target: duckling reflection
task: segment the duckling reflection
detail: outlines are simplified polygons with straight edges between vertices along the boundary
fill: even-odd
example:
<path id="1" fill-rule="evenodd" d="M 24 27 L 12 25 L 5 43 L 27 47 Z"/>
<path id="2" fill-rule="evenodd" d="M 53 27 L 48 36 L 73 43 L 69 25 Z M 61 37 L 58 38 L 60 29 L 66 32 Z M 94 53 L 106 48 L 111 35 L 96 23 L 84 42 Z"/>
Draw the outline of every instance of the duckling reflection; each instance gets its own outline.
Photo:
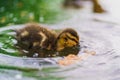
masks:
<path id="1" fill-rule="evenodd" d="M 56 51 L 41 49 L 35 49 L 37 50 L 33 49 L 35 50 L 26 51 L 22 49 L 20 51 L 22 52 L 22 56 L 32 57 L 37 58 L 43 58 L 56 57 L 69 56 L 67 55 L 72 54 L 77 55 L 79 53 L 80 47 L 81 46 L 76 46 L 74 47 L 68 47 L 60 51 Z"/>
<path id="2" fill-rule="evenodd" d="M 67 56 L 71 54 L 77 55 L 78 54 L 80 50 L 80 46 L 78 45 L 74 47 L 68 47 L 58 52 L 57 56 Z"/>
<path id="3" fill-rule="evenodd" d="M 20 50 L 22 54 L 22 56 L 24 56 L 36 58 L 43 58 L 56 57 L 57 56 L 55 51 L 51 50 L 42 49 L 38 48 L 34 49 L 32 51 L 32 49 L 28 51 L 21 49 Z"/>

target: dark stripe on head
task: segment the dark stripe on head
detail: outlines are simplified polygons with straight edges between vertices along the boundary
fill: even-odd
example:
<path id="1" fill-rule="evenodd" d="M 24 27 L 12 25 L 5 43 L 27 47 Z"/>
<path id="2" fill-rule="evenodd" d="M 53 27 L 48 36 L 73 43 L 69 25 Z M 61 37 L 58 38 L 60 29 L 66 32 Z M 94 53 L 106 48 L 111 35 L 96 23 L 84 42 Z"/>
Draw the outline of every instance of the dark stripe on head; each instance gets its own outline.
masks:
<path id="1" fill-rule="evenodd" d="M 73 41 L 75 41 L 77 43 L 79 42 L 75 39 L 67 35 L 66 36 L 66 37 Z"/>
<path id="2" fill-rule="evenodd" d="M 79 39 L 77 32 L 73 29 L 69 28 L 67 29 L 66 29 L 62 32 L 67 32 L 74 36 L 78 39 Z"/>

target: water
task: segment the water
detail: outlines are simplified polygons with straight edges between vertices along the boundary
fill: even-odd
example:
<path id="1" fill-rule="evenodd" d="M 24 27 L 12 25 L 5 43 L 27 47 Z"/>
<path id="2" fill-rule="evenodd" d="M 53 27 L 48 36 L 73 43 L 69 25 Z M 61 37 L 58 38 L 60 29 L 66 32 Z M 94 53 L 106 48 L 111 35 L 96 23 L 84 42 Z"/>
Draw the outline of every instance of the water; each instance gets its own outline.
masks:
<path id="1" fill-rule="evenodd" d="M 119 35 L 120 35 L 120 25 L 104 22 L 95 21 L 93 18 L 84 18 L 80 16 L 76 16 L 78 17 L 74 17 L 71 19 L 55 25 L 46 25 L 53 29 L 62 29 L 66 27 L 70 27 L 76 29 L 80 37 L 80 40 L 81 50 L 78 55 L 82 55 L 84 50 L 95 51 L 96 53 L 97 54 L 93 56 L 89 56 L 85 59 L 74 64 L 67 66 L 61 66 L 57 64 L 58 60 L 63 59 L 62 57 L 52 58 L 36 58 L 18 57 L 5 54 L 0 54 L 0 79 L 5 80 L 74 80 L 72 79 L 77 80 L 119 80 L 120 78 L 119 73 L 120 75 L 120 66 L 119 62 L 120 60 L 120 56 L 119 52 L 120 52 L 119 44 L 120 39 Z M 10 29 L 13 29 L 24 26 L 22 25 L 16 25 L 18 26 L 13 26 L 5 28 L 1 28 L 0 31 L 2 31 Z"/>
<path id="2" fill-rule="evenodd" d="M 73 13 L 74 17 L 68 20 L 61 23 L 56 24 L 52 25 L 46 25 L 50 27 L 48 28 L 57 29 L 62 29 L 66 27 L 71 27 L 77 30 L 78 33 L 80 37 L 80 40 L 81 50 L 78 55 L 84 55 L 84 50 L 92 51 L 96 51 L 96 55 L 90 56 L 89 56 L 83 60 L 71 65 L 67 66 L 61 66 L 57 64 L 58 60 L 63 59 L 63 57 L 49 58 L 32 58 L 22 57 L 18 54 L 19 52 L 14 48 L 13 43 L 17 43 L 16 42 L 12 37 L 4 36 L 6 38 L 4 38 L 0 34 L 0 41 L 6 42 L 5 44 L 0 43 L 0 50 L 2 46 L 4 46 L 0 52 L 0 79 L 3 80 L 74 80 L 120 80 L 120 63 L 119 65 L 120 57 L 120 46 L 119 48 L 120 42 L 119 44 L 120 39 L 119 34 L 120 36 L 120 26 L 115 23 L 119 23 L 119 11 L 118 9 L 119 5 L 116 6 L 117 0 L 115 4 L 113 4 L 113 0 L 110 1 L 112 2 L 106 0 L 106 4 L 109 6 L 105 8 L 111 9 L 110 10 L 111 15 L 107 14 L 100 15 L 96 14 L 94 17 L 92 13 L 91 15 L 91 10 L 90 5 L 85 6 L 88 9 L 84 9 L 80 10 L 83 11 L 82 13 L 76 10 L 74 10 L 69 14 Z M 18 21 L 19 14 L 17 18 L 15 14 L 14 16 L 14 12 L 7 16 L 7 19 L 4 15 L 1 21 L 2 25 L 8 24 L 6 21 L 9 17 L 11 21 L 11 18 L 15 23 L 20 21 L 21 20 L 25 22 L 26 22 L 26 19 L 22 20 L 26 14 L 26 12 L 22 11 L 21 14 L 22 18 Z M 23 27 L 23 25 L 16 25 L 12 26 L 8 26 L 3 28 L 0 28 L 0 32 L 12 29 Z M 43 22 L 48 19 L 51 21 L 51 17 L 45 17 L 44 19 L 42 15 L 37 21 Z M 27 18 L 33 20 L 34 16 L 34 11 L 29 14 L 27 13 L 29 18 Z M 4 6 L 0 8 L 0 12 L 4 14 L 6 14 L 2 12 L 6 12 L 6 8 Z M 8 31 L 8 34 L 15 34 L 13 33 L 12 33 Z M 54 14 L 47 14 L 48 16 Z M 52 20 L 54 20 L 54 16 L 53 15 Z M 12 47 L 10 48 L 8 50 L 8 47 Z M 104 2 L 105 4 L 105 0 L 104 0 L 103 4 Z M 24 22 L 19 22 L 22 23 Z"/>

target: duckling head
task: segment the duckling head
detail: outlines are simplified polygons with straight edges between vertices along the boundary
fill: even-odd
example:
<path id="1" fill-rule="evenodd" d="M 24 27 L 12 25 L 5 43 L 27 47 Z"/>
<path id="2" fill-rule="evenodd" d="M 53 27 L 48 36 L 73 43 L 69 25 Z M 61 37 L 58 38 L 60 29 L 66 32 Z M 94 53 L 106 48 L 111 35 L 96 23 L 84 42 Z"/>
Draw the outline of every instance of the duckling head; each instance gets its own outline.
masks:
<path id="1" fill-rule="evenodd" d="M 64 50 L 62 49 L 73 47 L 79 45 L 79 37 L 77 33 L 74 29 L 69 28 L 64 30 L 58 35 L 56 42 L 56 50 L 59 51 Z"/>

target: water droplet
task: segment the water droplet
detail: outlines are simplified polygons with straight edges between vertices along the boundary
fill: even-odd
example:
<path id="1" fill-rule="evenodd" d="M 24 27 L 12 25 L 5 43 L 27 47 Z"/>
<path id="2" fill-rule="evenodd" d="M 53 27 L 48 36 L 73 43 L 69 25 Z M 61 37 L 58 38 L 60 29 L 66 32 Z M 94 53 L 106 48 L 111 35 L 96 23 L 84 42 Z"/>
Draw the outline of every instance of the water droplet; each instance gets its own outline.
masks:
<path id="1" fill-rule="evenodd" d="M 38 53 L 34 53 L 33 57 L 38 57 Z"/>
<path id="2" fill-rule="evenodd" d="M 14 44 L 17 44 L 17 40 L 13 39 L 11 39 Z"/>

